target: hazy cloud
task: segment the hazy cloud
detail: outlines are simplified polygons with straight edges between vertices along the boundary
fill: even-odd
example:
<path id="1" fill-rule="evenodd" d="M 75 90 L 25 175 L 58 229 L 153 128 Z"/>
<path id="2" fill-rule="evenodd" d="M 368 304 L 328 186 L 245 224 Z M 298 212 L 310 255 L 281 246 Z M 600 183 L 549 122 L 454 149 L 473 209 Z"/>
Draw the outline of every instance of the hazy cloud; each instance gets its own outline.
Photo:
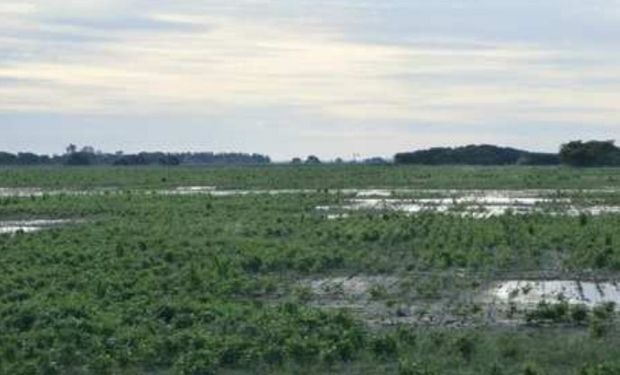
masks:
<path id="1" fill-rule="evenodd" d="M 562 0 L 532 1 L 450 0 L 433 2 L 394 0 L 380 2 L 363 0 L 221 1 L 72 0 L 0 1 L 0 127 L 11 127 L 12 132 L 0 141 L 0 148 L 12 148 L 31 135 L 32 126 L 58 128 L 62 118 L 72 123 L 46 145 L 35 143 L 44 151 L 58 148 L 82 127 L 93 130 L 91 143 L 110 148 L 126 143 L 118 129 L 150 117 L 149 134 L 165 143 L 179 122 L 186 122 L 185 131 L 199 135 L 217 134 L 218 141 L 199 146 L 217 149 L 241 146 L 247 151 L 261 150 L 285 158 L 300 150 L 333 156 L 339 154 L 390 154 L 405 147 L 439 143 L 457 144 L 484 139 L 545 149 L 571 136 L 605 135 L 613 139 L 620 131 L 620 115 L 615 108 L 620 99 L 620 53 L 617 48 L 620 40 L 620 2 Z M 254 145 L 235 141 L 236 134 L 272 134 L 277 127 L 281 137 L 252 137 Z M 519 127 L 533 130 L 544 128 L 547 139 L 543 144 L 534 137 L 524 137 Z M 136 140 L 137 148 L 157 144 Z M 175 147 L 183 145 L 180 139 L 167 141 Z M 282 142 L 298 146 L 286 151 Z M 484 137 L 476 130 L 485 128 Z"/>

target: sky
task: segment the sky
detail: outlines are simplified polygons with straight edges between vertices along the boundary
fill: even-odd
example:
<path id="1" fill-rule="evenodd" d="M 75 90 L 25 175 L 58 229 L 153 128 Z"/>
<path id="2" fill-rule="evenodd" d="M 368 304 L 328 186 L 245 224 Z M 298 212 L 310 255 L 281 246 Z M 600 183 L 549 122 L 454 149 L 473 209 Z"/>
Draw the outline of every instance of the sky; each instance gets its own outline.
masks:
<path id="1" fill-rule="evenodd" d="M 540 151 L 556 151 L 561 143 L 576 139 L 618 139 L 620 135 L 620 0 L 94 0 L 0 0 L 0 150 L 62 153 L 68 144 L 89 145 L 105 151 L 233 151 L 266 153 L 277 161 L 313 154 L 322 158 L 390 156 L 396 152 L 438 146 L 491 143 Z"/>

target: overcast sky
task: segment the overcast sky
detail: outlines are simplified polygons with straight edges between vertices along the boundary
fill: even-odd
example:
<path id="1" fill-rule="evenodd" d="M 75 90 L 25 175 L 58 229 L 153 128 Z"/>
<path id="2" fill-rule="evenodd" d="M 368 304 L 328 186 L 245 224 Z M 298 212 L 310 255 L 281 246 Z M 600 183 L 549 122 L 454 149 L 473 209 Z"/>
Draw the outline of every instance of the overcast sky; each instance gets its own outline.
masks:
<path id="1" fill-rule="evenodd" d="M 314 153 L 324 158 L 379 155 L 390 156 L 395 152 L 431 146 L 490 143 L 553 151 L 563 142 L 574 139 L 620 139 L 620 0 L 165 0 L 0 0 L 0 150 L 61 153 L 68 143 L 87 144 L 103 150 L 236 151 L 267 153 L 277 160 Z"/>

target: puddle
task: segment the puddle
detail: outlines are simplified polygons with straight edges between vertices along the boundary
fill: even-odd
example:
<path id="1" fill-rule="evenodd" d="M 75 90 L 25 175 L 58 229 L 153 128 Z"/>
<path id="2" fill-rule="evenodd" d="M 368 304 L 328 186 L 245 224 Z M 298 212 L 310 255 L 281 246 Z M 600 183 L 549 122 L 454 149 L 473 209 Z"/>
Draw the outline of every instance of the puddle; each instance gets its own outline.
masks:
<path id="1" fill-rule="evenodd" d="M 348 195 L 360 198 L 382 198 L 399 197 L 404 195 L 427 196 L 436 196 L 451 201 L 455 198 L 461 202 L 499 203 L 506 200 L 515 199 L 527 204 L 529 198 L 536 200 L 542 197 L 556 196 L 560 194 L 611 194 L 620 192 L 620 190 L 615 188 L 589 189 L 580 190 L 576 189 L 537 189 L 515 190 L 481 190 L 433 189 L 409 189 L 405 188 L 389 189 L 359 189 L 355 188 L 333 189 L 249 189 L 239 190 L 235 189 L 219 190 L 216 186 L 206 185 L 197 185 L 193 186 L 181 186 L 170 189 L 151 190 L 147 189 L 129 189 L 133 193 L 140 193 L 170 195 L 196 195 L 207 194 L 215 196 L 241 196 L 255 194 L 267 194 L 271 195 L 290 194 L 337 194 Z M 37 187 L 24 187 L 16 188 L 0 187 L 0 197 L 27 197 L 49 195 L 97 195 L 114 193 L 120 194 L 128 190 L 116 188 L 99 188 L 82 190 L 68 189 L 50 190 Z"/>
<path id="2" fill-rule="evenodd" d="M 506 303 L 510 302 L 527 306 L 534 306 L 543 301 L 550 302 L 566 301 L 571 304 L 581 304 L 591 307 L 604 303 L 612 302 L 620 306 L 620 286 L 616 283 L 606 282 L 602 283 L 588 282 L 583 282 L 570 280 L 536 281 L 514 280 L 500 283 L 494 286 L 489 292 L 490 298 Z"/>
<path id="3" fill-rule="evenodd" d="M 396 211 L 411 214 L 426 212 L 447 213 L 478 218 L 485 218 L 512 213 L 518 214 L 541 213 L 553 215 L 571 215 L 576 216 L 582 214 L 598 215 L 609 214 L 620 214 L 620 206 L 607 206 L 603 205 L 583 206 L 574 205 L 570 199 L 561 197 L 562 195 L 583 194 L 617 193 L 616 189 L 580 190 L 465 190 L 425 189 L 264 189 L 238 190 L 218 190 L 216 186 L 180 186 L 172 189 L 156 190 L 128 190 L 134 194 L 149 194 L 173 196 L 178 195 L 207 195 L 215 197 L 227 197 L 252 195 L 337 194 L 349 197 L 343 205 L 317 207 L 318 210 L 328 212 L 328 219 L 338 219 L 348 216 L 341 211 L 358 211 L 365 210 Z M 88 190 L 48 190 L 33 187 L 29 188 L 0 188 L 0 197 L 35 197 L 65 195 L 72 196 L 89 196 L 113 194 L 122 194 L 128 191 L 111 188 L 104 188 Z"/>
<path id="4" fill-rule="evenodd" d="M 580 282 L 573 280 L 530 281 L 522 280 L 478 282 L 459 276 L 446 284 L 438 293 L 430 296 L 422 292 L 429 288 L 428 283 L 437 282 L 420 274 L 403 277 L 358 275 L 350 277 L 339 277 L 305 280 L 299 281 L 298 287 L 306 288 L 309 292 L 307 302 L 311 306 L 322 309 L 335 310 L 346 309 L 371 326 L 382 327 L 393 325 L 460 327 L 497 326 L 517 326 L 527 324 L 526 318 L 527 312 L 533 310 L 542 300 L 551 303 L 565 301 L 571 304 L 581 304 L 591 308 L 611 301 L 620 307 L 620 285 L 614 282 Z"/>
<path id="5" fill-rule="evenodd" d="M 317 280 L 313 280 L 308 283 L 313 293 L 318 296 L 327 297 L 331 296 L 337 299 L 344 298 L 342 299 L 366 300 L 370 299 L 373 288 L 377 288 L 392 289 L 399 281 L 397 277 L 379 276 L 356 276 L 352 277 L 340 277 Z"/>
<path id="6" fill-rule="evenodd" d="M 473 294 L 460 292 L 455 298 L 440 298 L 430 299 L 426 297 L 415 296 L 415 292 L 405 292 L 403 283 L 404 279 L 392 276 L 369 276 L 360 275 L 349 277 L 338 277 L 314 280 L 301 281 L 299 285 L 309 289 L 311 293 L 310 305 L 322 309 L 346 309 L 371 326 L 380 327 L 395 325 L 425 325 L 461 327 L 483 324 L 485 317 L 482 310 L 470 314 Z M 468 311 L 467 315 L 460 312 Z"/>
<path id="7" fill-rule="evenodd" d="M 393 192 L 389 190 L 365 190 L 363 191 L 357 191 L 353 192 L 355 193 L 357 197 L 389 197 L 393 195 Z"/>
<path id="8" fill-rule="evenodd" d="M 342 214 L 329 214 L 325 217 L 329 220 L 331 220 L 346 219 L 350 217 L 350 215 L 345 213 L 344 213 Z"/>
<path id="9" fill-rule="evenodd" d="M 220 190 L 215 186 L 180 186 L 172 189 L 156 190 L 121 190 L 113 188 L 104 188 L 88 190 L 46 190 L 38 188 L 0 188 L 0 197 L 34 197 L 63 195 L 74 196 L 89 196 L 126 193 L 174 196 L 179 195 L 206 195 L 214 197 L 228 197 L 254 195 L 315 194 L 345 195 L 345 204 L 330 206 L 318 206 L 317 210 L 327 212 L 327 219 L 341 219 L 349 216 L 344 212 L 369 210 L 382 211 L 395 211 L 410 214 L 425 212 L 445 213 L 482 219 L 511 213 L 516 214 L 531 214 L 535 213 L 576 216 L 583 214 L 595 215 L 620 214 L 620 206 L 596 205 L 577 205 L 563 196 L 573 194 L 610 194 L 620 192 L 616 189 L 566 190 L 539 189 L 533 190 L 464 190 L 442 189 L 263 189 L 237 190 Z"/>
<path id="10" fill-rule="evenodd" d="M 609 214 L 620 214 L 620 206 L 606 206 L 602 205 L 588 206 L 580 206 L 574 205 L 571 199 L 558 197 L 558 192 L 536 190 L 532 191 L 471 191 L 450 197 L 418 198 L 408 198 L 376 197 L 377 191 L 368 191 L 363 194 L 357 193 L 356 197 L 347 200 L 345 204 L 332 206 L 318 206 L 317 210 L 331 213 L 327 218 L 342 218 L 335 213 L 343 211 L 362 211 L 366 210 L 387 211 L 395 211 L 410 214 L 425 212 L 446 213 L 477 218 L 485 218 L 503 215 L 510 213 L 517 214 L 526 214 L 541 213 L 553 215 L 569 215 L 576 216 L 582 214 L 598 215 Z M 443 191 L 444 195 L 450 191 Z M 386 191 L 378 191 L 382 194 Z"/>
<path id="11" fill-rule="evenodd" d="M 88 190 L 71 190 L 67 189 L 57 190 L 50 190 L 38 188 L 0 188 L 0 198 L 28 198 L 32 197 L 55 196 L 63 195 L 72 196 L 90 196 L 120 193 L 123 191 L 113 188 L 103 188 Z"/>
<path id="12" fill-rule="evenodd" d="M 43 190 L 36 188 L 0 188 L 0 197 L 4 198 L 13 197 L 23 197 L 40 196 L 43 194 Z"/>
<path id="13" fill-rule="evenodd" d="M 598 216 L 608 214 L 620 214 L 620 206 L 593 206 L 589 207 L 582 207 L 580 208 L 572 207 L 564 213 L 571 216 L 578 216 L 582 214 L 586 214 L 594 216 Z"/>
<path id="14" fill-rule="evenodd" d="M 291 194 L 306 194 L 319 193 L 324 191 L 305 189 L 276 189 L 268 190 L 264 189 L 248 190 L 219 190 L 214 186 L 182 186 L 171 189 L 152 190 L 146 189 L 135 189 L 125 190 L 113 188 L 102 188 L 83 190 L 72 190 L 68 189 L 56 190 L 52 190 L 37 188 L 0 188 L 0 198 L 11 198 L 9 197 L 21 198 L 64 195 L 73 196 L 92 196 L 110 194 L 122 194 L 128 192 L 133 194 L 162 195 L 209 195 L 217 197 L 254 195 L 268 194 L 270 195 Z"/>
<path id="15" fill-rule="evenodd" d="M 291 189 L 284 189 L 262 190 L 216 190 L 209 192 L 209 195 L 216 197 L 242 196 L 251 195 L 278 195 L 309 194 L 320 193 L 316 190 L 307 190 L 299 189 L 301 190 Z"/>
<path id="16" fill-rule="evenodd" d="M 438 204 L 442 202 L 449 203 L 456 201 L 460 203 L 470 203 L 475 202 L 487 204 L 520 204 L 525 205 L 534 204 L 540 201 L 558 200 L 557 196 L 563 194 L 611 194 L 620 192 L 616 189 L 602 189 L 580 190 L 571 189 L 561 190 L 546 189 L 526 190 L 463 190 L 441 189 L 357 189 L 353 188 L 341 189 L 261 189 L 239 190 L 219 190 L 215 187 L 209 186 L 205 187 L 182 187 L 165 191 L 172 194 L 180 192 L 198 194 L 210 194 L 214 196 L 228 196 L 258 194 L 280 195 L 285 194 L 327 194 L 351 196 L 355 198 L 366 199 L 378 198 L 383 200 L 396 197 L 407 196 L 432 196 L 440 198 L 431 198 L 427 203 L 434 202 Z"/>
<path id="17" fill-rule="evenodd" d="M 60 226 L 73 222 L 74 221 L 68 220 L 41 220 L 33 220 L 11 221 L 0 221 L 0 234 L 14 234 L 20 232 L 29 233 Z"/>
<path id="18" fill-rule="evenodd" d="M 446 198 L 453 198 L 478 200 L 500 198 L 498 199 L 513 198 L 523 199 L 532 198 L 551 197 L 561 195 L 577 195 L 612 194 L 620 192 L 620 189 L 612 188 L 590 189 L 522 189 L 518 190 L 514 189 L 487 189 L 483 190 L 479 189 L 415 189 L 399 188 L 397 189 L 344 189 L 339 191 L 344 194 L 355 195 L 360 198 L 378 197 L 397 197 L 409 195 L 441 197 Z"/>
<path id="19" fill-rule="evenodd" d="M 170 191 L 183 195 L 184 194 L 194 194 L 207 193 L 212 192 L 216 190 L 216 186 L 182 186 Z"/>
<path id="20" fill-rule="evenodd" d="M 385 299 L 387 295 L 394 293 L 398 290 L 400 279 L 395 277 L 387 276 L 354 276 L 352 277 L 338 277 L 315 280 L 307 280 L 300 282 L 300 286 L 307 288 L 311 291 L 312 297 L 308 304 L 317 308 L 326 309 L 345 309 L 372 326 L 383 326 L 395 324 L 412 324 L 418 320 L 413 317 L 415 309 L 408 305 L 388 306 Z"/>

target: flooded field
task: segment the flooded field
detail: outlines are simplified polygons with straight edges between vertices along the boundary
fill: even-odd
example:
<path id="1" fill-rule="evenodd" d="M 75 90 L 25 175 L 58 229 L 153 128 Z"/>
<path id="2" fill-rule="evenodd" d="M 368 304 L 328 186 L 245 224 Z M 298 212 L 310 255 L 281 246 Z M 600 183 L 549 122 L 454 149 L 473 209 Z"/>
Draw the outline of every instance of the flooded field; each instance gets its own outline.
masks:
<path id="1" fill-rule="evenodd" d="M 72 222 L 71 220 L 53 220 L 39 219 L 37 220 L 26 220 L 4 221 L 0 221 L 0 234 L 12 234 L 20 232 L 28 233 L 56 227 L 68 224 Z"/>
<path id="2" fill-rule="evenodd" d="M 530 281 L 524 280 L 514 280 L 499 283 L 490 290 L 489 294 L 495 299 L 502 302 L 513 302 L 521 305 L 532 306 L 544 301 L 550 303 L 565 301 L 571 304 L 581 304 L 591 307 L 606 303 L 613 303 L 620 306 L 620 285 L 615 282 L 597 282 L 569 280 Z"/>
<path id="3" fill-rule="evenodd" d="M 163 171 L 148 182 L 132 175 L 136 184 L 79 189 L 80 185 L 49 184 L 58 189 L 0 189 L 0 368 L 0 373 L 69 373 L 77 368 L 84 373 L 189 373 L 412 374 L 458 374 L 452 369 L 463 368 L 467 374 L 583 375 L 566 369 L 568 361 L 577 370 L 591 358 L 620 359 L 620 317 L 618 313 L 620 269 L 620 190 L 608 189 L 561 189 L 521 189 L 491 190 L 350 188 L 342 189 L 271 188 L 276 183 L 227 189 L 188 178 L 174 181 Z M 536 364 L 546 371 L 525 372 L 522 362 L 545 350 L 554 355 L 537 357 Z M 25 362 L 30 364 L 29 372 L 19 372 Z M 375 372 L 364 371 L 370 367 L 383 366 Z M 98 173 L 120 173 L 92 168 Z M 122 174 L 140 173 L 123 169 Z"/>
<path id="4" fill-rule="evenodd" d="M 339 277 L 316 280 L 305 281 L 300 284 L 311 292 L 311 304 L 316 307 L 328 310 L 339 310 L 343 309 L 351 312 L 370 325 L 376 327 L 383 327 L 397 325 L 424 325 L 450 327 L 461 327 L 477 325 L 485 323 L 483 314 L 479 312 L 465 316 L 459 312 L 464 306 L 473 304 L 473 300 L 470 294 L 462 298 L 425 298 L 408 289 L 410 285 L 404 279 L 392 276 L 365 276 L 360 275 L 349 277 Z"/>
<path id="5" fill-rule="evenodd" d="M 569 215 L 574 216 L 582 214 L 594 215 L 613 214 L 620 214 L 620 206 L 593 204 L 577 204 L 570 198 L 565 196 L 575 193 L 567 191 L 543 191 L 539 190 L 527 191 L 500 191 L 463 191 L 457 193 L 453 191 L 424 191 L 417 194 L 434 194 L 440 197 L 410 198 L 395 198 L 391 195 L 379 191 L 358 192 L 355 198 L 347 199 L 344 204 L 331 206 L 319 206 L 316 210 L 330 212 L 328 218 L 344 218 L 346 214 L 339 215 L 333 212 L 362 211 L 393 211 L 411 214 L 426 212 L 444 213 L 481 218 L 510 214 L 530 214 L 539 213 L 553 215 Z M 602 191 L 581 192 L 581 194 L 601 194 Z"/>
<path id="6" fill-rule="evenodd" d="M 494 316 L 498 309 L 493 303 L 482 303 L 480 291 L 476 289 L 455 290 L 451 287 L 428 294 L 428 280 L 409 277 L 381 276 L 368 276 L 359 275 L 350 277 L 339 277 L 307 281 L 300 283 L 311 291 L 311 305 L 327 310 L 342 309 L 350 311 L 372 326 L 379 327 L 398 325 L 416 326 L 465 327 L 498 324 Z"/>
<path id="7" fill-rule="evenodd" d="M 310 304 L 323 309 L 344 309 L 352 312 L 372 326 L 415 325 L 461 327 L 484 326 L 515 326 L 528 324 L 525 318 L 529 312 L 533 311 L 542 303 L 553 304 L 565 302 L 572 305 L 580 305 L 592 309 L 609 303 L 616 307 L 620 306 L 620 285 L 615 282 L 598 282 L 567 280 L 532 280 L 490 281 L 479 284 L 465 278 L 459 281 L 470 287 L 458 288 L 449 287 L 431 296 L 416 291 L 416 284 L 423 283 L 422 279 L 408 277 L 355 275 L 350 277 L 339 277 L 302 281 L 299 285 L 310 293 Z"/>
<path id="8" fill-rule="evenodd" d="M 73 196 L 131 192 L 136 193 L 172 195 L 209 195 L 226 197 L 227 196 L 298 194 L 330 194 L 348 196 L 355 198 L 394 198 L 406 196 L 414 196 L 437 197 L 438 201 L 442 199 L 451 200 L 457 200 L 457 202 L 506 203 L 513 201 L 531 204 L 541 200 L 551 200 L 563 195 L 600 195 L 620 193 L 620 189 L 613 188 L 595 189 L 525 189 L 521 190 L 509 189 L 488 189 L 484 190 L 474 189 L 409 189 L 405 188 L 387 189 L 362 189 L 354 188 L 332 189 L 221 189 L 216 186 L 205 185 L 207 186 L 179 186 L 174 188 L 160 189 L 124 189 L 111 187 L 105 188 L 95 188 L 79 190 L 73 189 L 47 189 L 36 187 L 22 187 L 16 188 L 0 187 L 0 197 L 25 197 L 62 194 Z"/>
<path id="9" fill-rule="evenodd" d="M 281 189 L 221 190 L 214 186 L 181 186 L 173 189 L 149 190 L 121 190 L 112 188 L 83 190 L 47 190 L 36 188 L 0 188 L 0 198 L 14 197 L 18 198 L 52 196 L 89 196 L 131 193 L 138 194 L 172 196 L 187 196 L 202 195 L 220 198 L 254 195 L 265 195 L 326 194 L 343 197 L 343 202 L 336 205 L 323 205 L 316 207 L 317 211 L 325 213 L 328 219 L 343 219 L 349 217 L 350 212 L 371 211 L 391 211 L 412 214 L 428 212 L 467 216 L 480 219 L 509 214 L 539 214 L 577 216 L 583 214 L 591 215 L 620 214 L 620 205 L 604 204 L 604 197 L 619 193 L 617 189 L 595 189 L 583 190 L 569 189 L 559 190 L 543 189 L 521 190 L 469 190 L 435 189 Z M 599 197 L 595 200 L 585 199 L 593 197 Z"/>
<path id="10" fill-rule="evenodd" d="M 67 196 L 90 196 L 122 193 L 121 190 L 113 188 L 103 188 L 83 190 L 66 189 L 56 190 L 33 187 L 23 188 L 4 188 L 0 187 L 0 198 L 24 198 L 50 196 L 58 196 L 62 195 Z"/>
<path id="11" fill-rule="evenodd" d="M 326 297 L 332 297 L 335 299 L 348 299 L 352 301 L 366 300 L 370 300 L 372 291 L 378 291 L 382 289 L 386 290 L 393 289 L 400 281 L 398 277 L 380 276 L 353 276 L 351 277 L 342 277 L 314 280 L 308 282 L 311 289 L 316 295 Z"/>

